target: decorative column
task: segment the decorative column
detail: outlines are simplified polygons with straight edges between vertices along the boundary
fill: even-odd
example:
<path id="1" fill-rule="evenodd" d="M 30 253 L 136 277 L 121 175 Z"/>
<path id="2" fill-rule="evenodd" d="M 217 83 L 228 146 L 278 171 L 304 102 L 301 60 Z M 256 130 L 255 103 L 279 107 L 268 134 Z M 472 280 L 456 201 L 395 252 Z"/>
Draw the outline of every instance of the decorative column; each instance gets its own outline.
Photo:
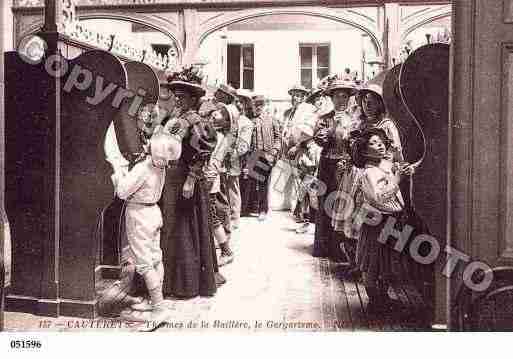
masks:
<path id="1" fill-rule="evenodd" d="M 2 164 L 6 172 L 13 174 L 23 181 L 21 185 L 30 188 L 29 183 L 41 186 L 38 194 L 34 193 L 17 206 L 12 199 L 21 195 L 15 188 L 13 176 L 7 178 L 6 204 L 9 211 L 17 211 L 16 218 L 11 218 L 13 241 L 13 266 L 12 281 L 6 297 L 6 305 L 10 310 L 28 312 L 45 316 L 60 316 L 63 306 L 71 306 L 60 299 L 59 278 L 61 274 L 60 254 L 61 222 L 62 189 L 61 176 L 61 150 L 62 80 L 59 76 L 48 76 L 42 67 L 28 66 L 17 60 L 12 53 L 6 59 L 11 65 L 6 70 L 6 85 L 8 91 L 15 92 L 19 86 L 16 73 L 27 71 L 20 79 L 30 78 L 41 82 L 33 91 L 33 98 L 29 101 L 26 96 L 14 97 L 7 94 L 6 101 L 10 101 L 6 112 L 11 114 L 10 119 L 16 116 L 21 116 L 19 120 L 27 125 L 27 136 L 33 140 L 29 146 L 31 163 L 23 162 L 20 169 L 12 163 Z M 75 18 L 75 8 L 73 0 L 45 0 L 45 23 L 39 35 L 47 43 L 47 57 L 59 53 L 59 41 L 67 26 L 71 25 Z M 18 129 L 15 121 L 5 123 L 11 136 L 7 138 L 6 147 L 15 156 L 16 140 L 11 137 Z M 19 113 L 13 116 L 13 111 L 18 111 L 22 106 L 41 116 L 37 123 L 31 113 Z M 4 188 L 2 179 L 2 195 Z"/>
<path id="2" fill-rule="evenodd" d="M 399 4 L 395 3 L 386 3 L 383 8 L 383 13 L 382 17 L 383 21 L 383 33 L 384 53 L 386 54 L 385 63 L 388 67 L 392 67 L 394 58 L 397 64 L 400 55 L 401 35 L 401 9 Z"/>
<path id="3" fill-rule="evenodd" d="M 382 58 L 384 70 L 385 69 L 389 68 L 390 59 L 389 52 L 389 46 L 388 42 L 389 26 L 388 19 L 386 18 L 385 5 L 386 4 L 382 4 L 378 9 L 377 19 L 378 35 L 380 35 L 383 46 L 383 53 Z"/>
<path id="4" fill-rule="evenodd" d="M 227 27 L 224 27 L 220 35 L 220 42 L 221 40 L 219 52 L 218 59 L 221 59 L 217 73 L 221 76 L 217 79 L 219 80 L 223 83 L 227 83 L 227 58 L 228 38 L 228 34 Z"/>
<path id="5" fill-rule="evenodd" d="M 55 174 L 49 181 L 53 186 L 54 203 L 53 214 L 53 223 L 49 227 L 50 231 L 48 240 L 42 243 L 41 269 L 42 273 L 40 291 L 37 311 L 52 316 L 60 316 L 59 293 L 59 258 L 60 218 L 59 196 L 60 178 L 59 172 L 60 164 L 60 131 L 61 115 L 60 104 L 58 100 L 61 96 L 61 79 L 57 76 L 51 85 L 55 96 L 52 96 L 52 102 L 48 108 L 50 124 L 52 124 L 49 130 L 52 134 L 48 140 L 54 142 L 53 151 L 49 151 L 50 172 Z M 59 30 L 64 27 L 60 24 L 63 20 L 64 0 L 45 0 L 44 20 L 45 20 L 41 35 L 47 43 L 49 54 L 58 54 Z M 74 9 L 73 0 L 70 0 L 67 5 Z"/>
<path id="6" fill-rule="evenodd" d="M 61 158 L 60 153 L 61 141 L 60 136 L 61 108 L 60 99 L 62 98 L 61 89 L 61 78 L 56 77 L 52 85 L 56 97 L 52 97 L 53 103 L 48 107 L 49 111 L 49 119 L 54 127 L 50 130 L 53 132 L 54 150 L 53 157 L 50 161 L 55 177 L 50 181 L 54 186 L 55 203 L 54 214 L 54 222 L 52 227 L 53 236 L 49 240 L 42 244 L 42 270 L 41 287 L 38 312 L 58 316 L 60 315 L 59 296 L 59 259 L 60 255 L 59 240 L 61 236 L 60 231 L 61 224 L 60 219 L 60 176 Z M 49 55 L 59 53 L 59 38 L 76 19 L 75 7 L 74 0 L 45 0 L 44 23 L 41 36 L 47 41 Z"/>
<path id="7" fill-rule="evenodd" d="M 182 63 L 185 65 L 190 65 L 195 61 L 198 54 L 200 42 L 199 35 L 199 24 L 198 13 L 196 9 L 184 9 L 181 18 L 181 24 L 182 36 L 184 40 L 183 47 L 185 48 Z"/>
<path id="8" fill-rule="evenodd" d="M 76 12 L 75 7 L 74 0 L 45 0 L 44 21 L 43 32 L 58 32 L 65 33 L 66 27 L 75 22 L 76 18 Z"/>
<path id="9" fill-rule="evenodd" d="M 57 53 L 59 34 L 65 34 L 67 29 L 76 21 L 76 13 L 74 0 L 45 0 L 44 17 L 44 24 L 42 30 L 42 36 L 48 44 L 48 50 L 50 54 Z"/>

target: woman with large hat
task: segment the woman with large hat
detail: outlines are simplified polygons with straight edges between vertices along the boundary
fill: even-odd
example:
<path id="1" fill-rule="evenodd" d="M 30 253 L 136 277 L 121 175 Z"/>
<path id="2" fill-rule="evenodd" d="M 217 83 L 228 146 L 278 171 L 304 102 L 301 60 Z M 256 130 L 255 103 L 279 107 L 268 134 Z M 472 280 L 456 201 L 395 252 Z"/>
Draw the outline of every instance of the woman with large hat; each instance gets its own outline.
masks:
<path id="1" fill-rule="evenodd" d="M 382 130 L 390 141 L 390 146 L 387 146 L 387 156 L 395 162 L 403 162 L 402 147 L 398 129 L 394 121 L 387 116 L 385 105 L 383 99 L 383 82 L 386 75 L 386 70 L 363 85 L 358 91 L 356 98 L 356 102 L 359 107 L 359 116 L 362 130 L 378 128 Z M 356 246 L 360 235 L 359 229 L 352 225 L 351 217 L 353 213 L 345 213 L 352 208 L 346 201 L 338 201 L 335 210 L 335 214 L 332 219 L 332 224 L 337 236 L 341 241 L 345 254 L 349 261 L 351 270 L 347 273 L 350 275 L 358 275 L 358 271 L 355 265 Z M 362 198 L 354 198 L 355 192 L 355 185 L 359 180 L 361 173 L 356 167 L 352 167 L 349 171 L 345 171 L 345 175 L 339 178 L 339 184 L 337 197 L 344 198 L 348 196 L 352 198 L 354 206 L 354 212 L 357 212 Z"/>
<path id="2" fill-rule="evenodd" d="M 208 162 L 216 144 L 217 135 L 213 125 L 198 115 L 199 99 L 206 94 L 201 84 L 201 79 L 194 67 L 169 75 L 167 86 L 175 97 L 177 117 L 169 119 L 164 128 L 183 143 L 182 154 L 179 160 L 172 164 L 168 170 L 162 201 L 163 220 L 162 245 L 165 271 L 164 294 L 182 298 L 189 298 L 197 296 L 211 296 L 215 294 L 217 285 L 225 280 L 218 272 L 215 248 L 209 222 L 209 184 L 204 172 L 204 165 Z"/>
<path id="3" fill-rule="evenodd" d="M 320 86 L 312 90 L 305 100 L 305 103 L 311 104 L 315 107 L 314 111 L 316 115 L 320 116 L 333 110 L 333 104 L 330 98 L 325 94 L 326 86 Z"/>
<path id="4" fill-rule="evenodd" d="M 353 81 L 343 80 L 336 77 L 329 83 L 324 93 L 331 98 L 335 110 L 320 116 L 316 126 L 314 139 L 317 144 L 322 147 L 318 173 L 318 178 L 325 186 L 326 191 L 319 193 L 318 200 L 319 209 L 317 213 L 313 255 L 317 257 L 328 257 L 335 261 L 342 261 L 344 257 L 332 226 L 332 219 L 334 214 L 335 196 L 338 185 L 337 175 L 341 175 L 350 168 L 349 141 L 349 136 L 351 132 L 360 128 L 361 122 L 356 118 L 348 107 L 349 98 L 357 93 L 357 86 Z"/>
<path id="5" fill-rule="evenodd" d="M 370 128 L 375 127 L 383 129 L 388 137 L 392 141 L 390 149 L 390 155 L 397 161 L 403 161 L 402 147 L 400 135 L 397 125 L 388 115 L 383 98 L 383 83 L 385 79 L 387 71 L 383 71 L 371 80 L 364 84 L 358 92 L 356 99 L 357 103 L 361 109 L 361 113 L 360 117 L 364 128 Z"/>

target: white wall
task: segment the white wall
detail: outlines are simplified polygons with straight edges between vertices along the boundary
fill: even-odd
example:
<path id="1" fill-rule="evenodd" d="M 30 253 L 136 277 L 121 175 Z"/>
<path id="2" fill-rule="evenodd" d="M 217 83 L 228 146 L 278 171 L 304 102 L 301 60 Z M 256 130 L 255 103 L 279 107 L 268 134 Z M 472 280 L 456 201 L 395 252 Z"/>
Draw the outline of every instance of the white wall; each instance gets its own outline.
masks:
<path id="1" fill-rule="evenodd" d="M 200 48 L 199 57 L 209 60 L 209 64 L 205 66 L 204 70 L 209 79 L 209 83 L 214 83 L 214 79 L 224 82 L 226 78 L 226 53 L 223 54 L 223 40 L 227 43 L 253 43 L 255 54 L 255 92 L 263 94 L 275 100 L 283 100 L 288 99 L 287 91 L 290 86 L 300 82 L 299 63 L 299 43 L 330 43 L 330 73 L 342 73 L 348 67 L 360 73 L 362 48 L 361 37 L 361 32 L 357 30 L 336 31 L 231 31 L 214 33 L 204 40 Z M 222 39 L 220 34 L 225 34 L 228 38 Z"/>
<path id="2" fill-rule="evenodd" d="M 1 4 L 0 5 L 3 9 L 2 13 L 2 27 L 0 30 L 0 36 L 2 36 L 4 51 L 10 51 L 14 50 L 14 37 L 13 14 L 11 8 L 12 4 L 12 0 L 0 0 Z"/>

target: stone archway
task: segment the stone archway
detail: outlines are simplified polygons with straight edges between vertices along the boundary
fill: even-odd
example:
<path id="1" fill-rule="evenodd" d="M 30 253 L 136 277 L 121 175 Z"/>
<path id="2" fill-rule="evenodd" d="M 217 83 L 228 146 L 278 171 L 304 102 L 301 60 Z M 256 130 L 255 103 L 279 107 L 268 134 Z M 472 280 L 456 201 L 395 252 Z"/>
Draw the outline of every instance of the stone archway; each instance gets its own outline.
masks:
<path id="1" fill-rule="evenodd" d="M 422 19 L 402 32 L 400 44 L 400 53 L 399 57 L 402 61 L 410 53 L 419 47 L 428 43 L 429 42 L 437 42 L 450 43 L 451 37 L 451 12 L 449 12 Z"/>
<path id="2" fill-rule="evenodd" d="M 404 18 L 401 23 L 401 43 L 403 43 L 408 36 L 414 31 L 423 26 L 432 22 L 452 16 L 452 5 L 444 5 L 442 6 L 433 7 L 429 7 L 422 11 L 418 12 Z"/>
<path id="3" fill-rule="evenodd" d="M 77 15 L 80 20 L 105 19 L 119 20 L 142 25 L 161 33 L 170 38 L 176 49 L 178 60 L 180 62 L 184 54 L 184 47 L 176 34 L 179 33 L 179 25 L 177 20 L 157 15 L 106 11 L 84 11 Z M 38 31 L 43 27 L 43 18 L 42 14 L 30 13 L 32 14 L 21 14 L 16 17 L 16 23 L 15 44 L 18 44 L 22 38 Z"/>
<path id="4" fill-rule="evenodd" d="M 125 21 L 142 25 L 153 29 L 165 35 L 171 39 L 176 49 L 178 58 L 180 60 L 185 52 L 181 42 L 176 34 L 177 34 L 179 25 L 174 21 L 155 15 L 147 15 L 136 13 L 128 13 L 104 12 L 86 11 L 78 15 L 80 20 L 107 19 Z"/>
<path id="5" fill-rule="evenodd" d="M 241 10 L 201 11 L 196 11 L 189 13 L 185 13 L 186 23 L 191 24 L 187 29 L 186 50 L 185 61 L 192 61 L 195 57 L 203 40 L 212 33 L 229 25 L 246 20 L 269 15 L 304 15 L 322 18 L 346 24 L 360 30 L 368 35 L 375 47 L 376 52 L 379 56 L 383 56 L 384 51 L 383 42 L 379 32 L 377 20 L 365 14 L 353 10 L 311 6 L 313 7 L 254 8 Z"/>

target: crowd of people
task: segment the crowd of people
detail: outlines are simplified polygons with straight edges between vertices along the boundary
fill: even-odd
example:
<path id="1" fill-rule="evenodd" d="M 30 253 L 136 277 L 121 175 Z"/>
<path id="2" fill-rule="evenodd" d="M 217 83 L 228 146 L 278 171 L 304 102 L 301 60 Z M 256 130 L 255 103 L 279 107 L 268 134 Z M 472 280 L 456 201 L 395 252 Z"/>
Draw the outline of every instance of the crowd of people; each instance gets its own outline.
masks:
<path id="1" fill-rule="evenodd" d="M 283 198 L 282 210 L 290 211 L 292 221 L 296 221 L 298 234 L 307 232 L 315 224 L 312 256 L 346 264 L 346 277 L 363 281 L 369 298 L 369 307 L 381 308 L 389 303 L 388 285 L 398 278 L 412 275 L 418 268 L 409 258 L 393 251 L 391 245 L 376 240 L 391 217 L 399 227 L 418 220 L 409 202 L 407 184 L 416 168 L 403 159 L 400 132 L 394 121 L 388 117 L 382 93 L 382 75 L 361 86 L 345 75 L 331 76 L 312 91 L 297 84 L 290 89 L 291 106 L 279 119 L 265 111 L 266 97 L 244 90 L 236 90 L 228 85 L 220 85 L 209 98 L 199 78 L 184 70 L 169 76 L 165 86 L 174 94 L 176 109 L 143 135 L 144 152 L 133 164 L 125 160 L 116 148 L 115 134 L 111 129 L 106 142 L 107 158 L 114 168 L 113 180 L 116 195 L 126 201 L 125 226 L 132 258 L 148 289 L 149 300 L 140 300 L 132 304 L 132 309 L 151 312 L 153 322 L 163 321 L 166 315 L 166 297 L 183 298 L 215 295 L 217 288 L 227 282 L 219 268 L 231 263 L 236 256 L 230 245 L 232 233 L 240 228 L 240 217 L 255 216 L 256 220 L 264 222 L 269 212 L 270 193 L 279 192 Z M 365 219 L 369 207 L 380 213 L 383 220 L 376 224 Z"/>

